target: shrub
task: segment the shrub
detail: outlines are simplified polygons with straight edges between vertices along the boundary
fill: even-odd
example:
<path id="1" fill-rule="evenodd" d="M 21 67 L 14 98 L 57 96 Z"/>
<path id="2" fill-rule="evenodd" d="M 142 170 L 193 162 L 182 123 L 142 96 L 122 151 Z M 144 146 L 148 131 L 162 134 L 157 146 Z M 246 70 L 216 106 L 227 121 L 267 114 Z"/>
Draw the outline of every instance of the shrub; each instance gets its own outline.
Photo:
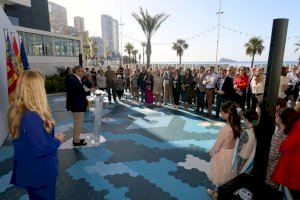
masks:
<path id="1" fill-rule="evenodd" d="M 58 74 L 53 75 L 49 76 L 46 76 L 45 85 L 46 91 L 48 94 L 51 93 L 55 93 L 64 92 L 66 91 L 65 84 L 65 78 L 64 73 L 65 75 L 65 69 L 61 67 L 56 67 L 57 71 Z"/>

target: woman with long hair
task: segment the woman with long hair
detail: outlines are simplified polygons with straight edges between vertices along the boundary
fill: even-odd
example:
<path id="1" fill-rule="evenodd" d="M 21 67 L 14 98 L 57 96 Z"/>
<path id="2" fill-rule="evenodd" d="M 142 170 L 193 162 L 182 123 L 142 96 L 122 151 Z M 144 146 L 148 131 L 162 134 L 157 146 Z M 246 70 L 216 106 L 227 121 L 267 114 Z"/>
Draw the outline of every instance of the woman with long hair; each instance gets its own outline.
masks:
<path id="1" fill-rule="evenodd" d="M 30 199 L 47 199 L 55 200 L 55 191 L 56 179 L 58 172 L 57 150 L 64 138 L 63 134 L 60 133 L 54 136 L 54 121 L 47 101 L 44 82 L 45 82 L 44 75 L 37 71 L 28 70 L 23 72 L 18 79 L 15 94 L 15 99 L 8 112 L 8 121 L 9 133 L 13 140 L 14 152 L 14 165 L 11 183 L 19 187 L 27 189 Z"/>
<path id="2" fill-rule="evenodd" d="M 292 129 L 292 128 L 297 121 L 299 117 L 297 112 L 294 109 L 287 107 L 279 110 L 275 115 L 275 122 L 278 128 L 276 132 L 273 134 L 269 153 L 267 170 L 266 179 L 265 183 L 275 189 L 279 189 L 279 184 L 274 182 L 271 178 L 274 171 L 278 163 L 279 159 L 281 155 L 279 149 L 280 146 Z"/>
<path id="3" fill-rule="evenodd" d="M 240 117 L 237 111 L 238 106 L 232 102 L 227 102 L 221 105 L 221 117 L 226 121 L 226 125 L 221 129 L 217 139 L 215 143 L 209 153 L 211 157 L 211 163 L 209 171 L 209 177 L 214 185 L 219 186 L 225 183 L 233 178 L 237 175 L 232 169 L 232 161 L 234 153 L 235 143 L 236 145 L 236 139 L 239 138 L 242 130 L 240 121 Z M 209 189 L 208 188 L 208 192 L 215 200 L 217 196 L 217 192 Z"/>

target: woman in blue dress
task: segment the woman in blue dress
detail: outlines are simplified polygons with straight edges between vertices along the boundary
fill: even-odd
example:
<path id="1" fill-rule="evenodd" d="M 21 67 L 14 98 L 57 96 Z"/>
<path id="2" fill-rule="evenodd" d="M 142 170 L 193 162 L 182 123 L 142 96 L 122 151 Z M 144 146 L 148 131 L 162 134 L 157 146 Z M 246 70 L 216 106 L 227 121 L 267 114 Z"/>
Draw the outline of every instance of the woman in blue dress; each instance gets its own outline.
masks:
<path id="1" fill-rule="evenodd" d="M 27 189 L 30 200 L 42 199 L 51 200 L 55 200 L 55 193 L 56 179 L 58 172 L 58 168 L 57 151 L 64 138 L 64 135 L 60 133 L 54 135 L 54 121 L 51 115 L 51 111 L 48 105 L 44 84 L 45 80 L 44 75 L 37 71 L 28 70 L 23 72 L 19 77 L 17 83 L 14 100 L 10 108 L 9 107 L 8 117 L 9 133 L 13 139 L 14 153 L 14 165 L 11 183 L 19 187 Z"/>

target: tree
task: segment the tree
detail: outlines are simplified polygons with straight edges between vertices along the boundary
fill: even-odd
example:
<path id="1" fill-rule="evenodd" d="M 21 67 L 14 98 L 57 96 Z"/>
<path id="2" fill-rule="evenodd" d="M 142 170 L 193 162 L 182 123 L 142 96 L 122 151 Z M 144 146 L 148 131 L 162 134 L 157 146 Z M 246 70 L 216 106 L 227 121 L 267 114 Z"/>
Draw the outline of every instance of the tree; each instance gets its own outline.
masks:
<path id="1" fill-rule="evenodd" d="M 136 54 L 137 56 L 138 50 L 137 51 L 136 49 L 132 51 L 133 57 L 133 62 L 136 63 L 137 61 Z"/>
<path id="2" fill-rule="evenodd" d="M 147 43 L 146 51 L 147 59 L 147 65 L 151 64 L 150 63 L 151 53 L 151 39 L 154 34 L 159 28 L 164 21 L 170 16 L 162 13 L 151 16 L 148 12 L 148 10 L 143 10 L 140 6 L 140 10 L 139 14 L 135 13 L 132 13 L 132 15 L 140 25 L 146 37 Z"/>
<path id="3" fill-rule="evenodd" d="M 188 47 L 188 45 L 185 40 L 179 39 L 177 41 L 173 43 L 173 45 L 172 49 L 176 51 L 177 52 L 177 56 L 179 56 L 179 64 L 181 64 L 181 58 L 183 54 L 184 50 L 186 50 Z"/>
<path id="4" fill-rule="evenodd" d="M 300 47 L 300 41 L 297 43 L 295 43 L 296 49 L 295 48 L 295 53 L 299 51 Z M 300 65 L 300 56 L 299 54 L 298 62 Z"/>
<path id="5" fill-rule="evenodd" d="M 246 55 L 250 55 L 252 57 L 251 66 L 252 67 L 253 67 L 254 59 L 254 58 L 256 54 L 261 55 L 261 54 L 264 49 L 263 43 L 264 41 L 259 37 L 253 37 L 249 39 L 248 43 L 245 44 L 246 50 Z"/>
<path id="6" fill-rule="evenodd" d="M 142 42 L 141 45 L 143 49 L 143 65 L 144 63 L 144 54 L 145 54 L 144 50 L 147 44 L 146 42 Z"/>
<path id="7" fill-rule="evenodd" d="M 132 44 L 128 42 L 128 43 L 125 44 L 125 52 L 129 53 L 128 54 L 129 60 L 130 58 L 130 56 L 134 48 L 133 44 Z"/>
<path id="8" fill-rule="evenodd" d="M 98 45 L 96 41 L 93 41 L 92 44 L 93 57 L 96 58 L 97 57 L 97 53 L 99 49 Z"/>
<path id="9" fill-rule="evenodd" d="M 90 44 L 88 43 L 84 43 L 83 46 L 83 57 L 87 60 L 91 58 L 91 51 Z"/>

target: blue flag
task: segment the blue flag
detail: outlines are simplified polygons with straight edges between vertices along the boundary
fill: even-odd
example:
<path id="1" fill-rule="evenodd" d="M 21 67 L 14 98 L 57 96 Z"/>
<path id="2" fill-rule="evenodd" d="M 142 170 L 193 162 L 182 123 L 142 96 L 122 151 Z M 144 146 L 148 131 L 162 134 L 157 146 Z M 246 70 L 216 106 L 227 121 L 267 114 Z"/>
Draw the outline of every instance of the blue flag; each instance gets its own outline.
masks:
<path id="1" fill-rule="evenodd" d="M 23 65 L 24 70 L 29 70 L 30 68 L 30 66 L 29 66 L 27 57 L 23 41 L 22 39 L 20 46 L 20 50 L 21 58 Z"/>

